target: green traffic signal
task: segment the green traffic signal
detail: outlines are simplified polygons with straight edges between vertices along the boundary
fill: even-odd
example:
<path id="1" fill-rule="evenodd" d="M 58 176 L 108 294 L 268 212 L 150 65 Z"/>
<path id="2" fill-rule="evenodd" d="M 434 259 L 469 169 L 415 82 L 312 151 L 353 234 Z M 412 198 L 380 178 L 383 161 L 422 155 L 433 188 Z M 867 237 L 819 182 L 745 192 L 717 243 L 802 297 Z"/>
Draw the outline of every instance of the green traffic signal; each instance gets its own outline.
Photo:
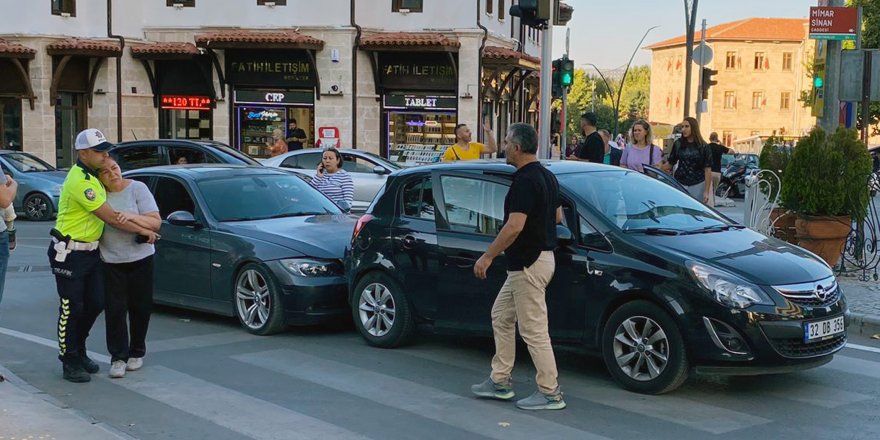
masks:
<path id="1" fill-rule="evenodd" d="M 817 76 L 815 77 L 814 78 L 814 83 L 813 83 L 815 88 L 822 88 L 824 85 L 824 80 L 821 76 Z"/>
<path id="2" fill-rule="evenodd" d="M 563 57 L 561 64 L 561 73 L 560 82 L 563 87 L 568 87 L 573 84 L 574 76 L 574 62 L 566 57 Z"/>

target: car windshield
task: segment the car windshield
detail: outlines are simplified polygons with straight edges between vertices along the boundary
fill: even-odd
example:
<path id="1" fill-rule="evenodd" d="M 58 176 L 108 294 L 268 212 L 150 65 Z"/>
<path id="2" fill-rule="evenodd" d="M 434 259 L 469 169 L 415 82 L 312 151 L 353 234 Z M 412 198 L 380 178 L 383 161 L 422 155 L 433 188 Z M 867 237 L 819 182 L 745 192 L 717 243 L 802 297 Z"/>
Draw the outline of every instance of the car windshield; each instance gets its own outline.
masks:
<path id="1" fill-rule="evenodd" d="M 300 178 L 292 175 L 270 175 L 237 176 L 199 181 L 198 186 L 206 202 L 208 210 L 220 222 L 261 220 L 265 219 L 326 214 L 338 214 L 342 211 L 332 202 Z"/>
<path id="2" fill-rule="evenodd" d="M 361 154 L 367 157 L 372 161 L 382 165 L 387 168 L 391 170 L 396 170 L 401 169 L 400 165 L 389 161 L 375 154 L 367 152 L 361 152 Z"/>
<path id="3" fill-rule="evenodd" d="M 229 146 L 219 142 L 215 141 L 205 142 L 206 145 L 210 145 L 217 150 L 236 159 L 240 161 L 244 164 L 251 165 L 260 165 L 262 164 L 249 156 Z"/>
<path id="4" fill-rule="evenodd" d="M 27 173 L 30 172 L 40 172 L 55 171 L 56 169 L 47 163 L 36 157 L 25 153 L 11 153 L 3 155 L 7 162 L 8 162 L 19 171 Z"/>
<path id="5" fill-rule="evenodd" d="M 694 232 L 729 227 L 730 223 L 717 214 L 686 194 L 666 184 L 637 172 L 624 170 L 585 172 L 559 175 L 560 184 L 578 196 L 600 214 L 625 232 L 629 231 L 638 232 L 666 231 L 673 234 Z"/>

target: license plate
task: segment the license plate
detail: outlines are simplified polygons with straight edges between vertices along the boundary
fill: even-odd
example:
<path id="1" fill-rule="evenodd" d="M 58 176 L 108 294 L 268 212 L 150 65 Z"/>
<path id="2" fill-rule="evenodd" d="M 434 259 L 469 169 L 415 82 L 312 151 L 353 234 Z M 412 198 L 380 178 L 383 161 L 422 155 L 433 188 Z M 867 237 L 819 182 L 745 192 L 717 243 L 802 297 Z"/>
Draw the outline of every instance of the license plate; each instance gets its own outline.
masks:
<path id="1" fill-rule="evenodd" d="M 804 342 L 810 342 L 825 339 L 825 338 L 845 332 L 844 319 L 843 315 L 838 317 L 821 321 L 804 323 Z"/>

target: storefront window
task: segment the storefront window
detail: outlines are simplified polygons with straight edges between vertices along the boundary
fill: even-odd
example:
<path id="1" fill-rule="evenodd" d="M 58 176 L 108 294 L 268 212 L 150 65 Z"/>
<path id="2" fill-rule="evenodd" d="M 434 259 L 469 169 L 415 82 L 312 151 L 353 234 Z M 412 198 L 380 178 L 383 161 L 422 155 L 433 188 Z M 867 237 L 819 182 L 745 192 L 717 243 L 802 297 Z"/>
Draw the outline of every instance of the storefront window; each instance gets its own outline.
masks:
<path id="1" fill-rule="evenodd" d="M 0 141 L 3 149 L 21 151 L 22 149 L 22 103 L 21 99 L 15 98 L 4 99 L 0 99 Z"/>
<path id="2" fill-rule="evenodd" d="M 202 139 L 207 140 L 212 139 L 212 116 L 210 110 L 174 110 L 162 109 L 160 119 L 160 138 L 167 139 Z"/>
<path id="3" fill-rule="evenodd" d="M 235 90 L 236 135 L 238 148 L 243 152 L 255 158 L 265 158 L 270 156 L 270 145 L 273 141 L 273 131 L 280 130 L 285 140 L 290 140 L 287 144 L 289 149 L 299 148 L 299 143 L 291 138 L 306 139 L 302 144 L 302 148 L 314 147 L 314 125 L 313 92 L 309 91 L 245 90 Z"/>
<path id="4" fill-rule="evenodd" d="M 454 128 L 456 124 L 456 113 L 436 112 L 413 113 L 388 111 L 388 130 L 389 134 L 388 157 L 390 161 L 408 165 L 414 165 L 439 162 L 447 147 L 455 143 Z"/>

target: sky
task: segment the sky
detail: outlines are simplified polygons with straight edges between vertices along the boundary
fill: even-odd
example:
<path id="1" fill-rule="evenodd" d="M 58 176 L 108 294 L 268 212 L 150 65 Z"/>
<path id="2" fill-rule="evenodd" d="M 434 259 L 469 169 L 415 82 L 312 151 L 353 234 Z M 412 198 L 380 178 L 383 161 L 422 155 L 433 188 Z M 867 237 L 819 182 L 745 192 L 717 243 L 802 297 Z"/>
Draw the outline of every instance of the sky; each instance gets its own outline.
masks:
<path id="1" fill-rule="evenodd" d="M 592 63 L 604 70 L 611 70 L 625 66 L 646 30 L 653 26 L 661 26 L 649 33 L 641 47 L 685 34 L 684 0 L 564 0 L 574 7 L 574 14 L 567 27 L 571 29 L 569 57 L 575 61 L 577 67 L 584 67 L 584 63 Z M 699 5 L 696 29 L 700 29 L 702 19 L 707 19 L 707 27 L 751 17 L 806 18 L 810 7 L 818 4 L 818 0 L 700 0 Z M 553 44 L 553 58 L 561 57 L 565 47 L 565 27 L 554 27 Z M 639 49 L 632 65 L 650 65 L 650 51 Z"/>

